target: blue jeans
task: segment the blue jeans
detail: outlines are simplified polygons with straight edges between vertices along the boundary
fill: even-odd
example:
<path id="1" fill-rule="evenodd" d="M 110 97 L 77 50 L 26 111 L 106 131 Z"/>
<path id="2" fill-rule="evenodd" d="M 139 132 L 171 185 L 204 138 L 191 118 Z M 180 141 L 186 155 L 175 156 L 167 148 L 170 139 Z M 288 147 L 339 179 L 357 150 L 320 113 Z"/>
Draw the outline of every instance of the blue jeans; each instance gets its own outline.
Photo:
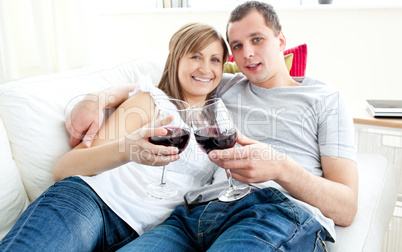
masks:
<path id="1" fill-rule="evenodd" d="M 325 251 L 325 232 L 322 226 L 306 211 L 296 206 L 278 190 L 271 188 L 265 188 L 251 193 L 239 201 L 225 202 L 213 201 L 203 205 L 197 206 L 189 210 L 182 206 L 178 206 L 166 221 L 123 247 L 119 251 L 221 251 Z"/>
<path id="2" fill-rule="evenodd" d="M 27 208 L 10 231 L 3 239 L 0 243 L 0 251 L 104 251 L 114 251 L 136 238 L 138 234 L 111 210 L 84 181 L 77 177 L 69 177 L 54 184 L 31 204 Z"/>

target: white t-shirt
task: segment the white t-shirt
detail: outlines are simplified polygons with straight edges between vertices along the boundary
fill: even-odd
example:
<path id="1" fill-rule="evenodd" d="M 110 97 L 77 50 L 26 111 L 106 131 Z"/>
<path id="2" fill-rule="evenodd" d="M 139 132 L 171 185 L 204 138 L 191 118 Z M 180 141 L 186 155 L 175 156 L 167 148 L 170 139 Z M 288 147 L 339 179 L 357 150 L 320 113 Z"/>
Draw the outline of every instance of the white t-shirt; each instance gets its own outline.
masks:
<path id="1" fill-rule="evenodd" d="M 217 167 L 217 166 L 210 162 L 206 154 L 201 151 L 196 142 L 193 134 L 192 134 L 187 148 L 180 155 L 180 159 L 167 165 L 167 183 L 174 186 L 178 189 L 179 193 L 175 198 L 167 200 L 157 199 L 151 196 L 146 192 L 146 188 L 149 183 L 161 180 L 162 172 L 162 167 L 142 165 L 134 162 L 131 162 L 116 168 L 91 177 L 84 176 L 80 176 L 116 214 L 126 222 L 140 235 L 155 226 L 163 222 L 170 214 L 177 205 L 184 204 L 183 196 L 187 191 L 199 188 L 207 183 L 211 178 Z M 140 92 L 149 92 L 152 97 L 168 97 L 161 90 L 155 87 L 149 78 L 142 77 L 138 80 L 136 89 L 131 95 Z"/>

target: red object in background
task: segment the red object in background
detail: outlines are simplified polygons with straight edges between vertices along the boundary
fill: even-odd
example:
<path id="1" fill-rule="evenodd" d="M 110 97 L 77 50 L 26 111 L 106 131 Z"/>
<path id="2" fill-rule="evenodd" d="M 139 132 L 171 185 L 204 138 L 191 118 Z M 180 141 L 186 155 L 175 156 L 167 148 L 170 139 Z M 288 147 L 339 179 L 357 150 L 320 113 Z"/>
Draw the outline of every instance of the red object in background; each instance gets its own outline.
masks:
<path id="1" fill-rule="evenodd" d="M 293 53 L 293 57 L 292 66 L 290 71 L 290 75 L 294 77 L 306 76 L 305 75 L 305 73 L 307 61 L 307 45 L 305 44 L 301 44 L 301 45 L 288 49 L 284 51 L 284 55 L 291 53 Z"/>

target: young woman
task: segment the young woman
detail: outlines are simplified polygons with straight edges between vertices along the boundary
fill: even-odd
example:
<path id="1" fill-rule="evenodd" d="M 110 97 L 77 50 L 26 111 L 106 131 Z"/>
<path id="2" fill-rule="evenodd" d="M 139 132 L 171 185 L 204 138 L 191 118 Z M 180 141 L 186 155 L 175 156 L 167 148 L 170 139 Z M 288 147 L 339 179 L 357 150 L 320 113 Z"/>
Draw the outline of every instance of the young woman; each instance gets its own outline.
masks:
<path id="1" fill-rule="evenodd" d="M 184 100 L 192 105 L 210 97 L 212 92 L 218 85 L 222 76 L 223 66 L 228 56 L 228 50 L 222 37 L 212 26 L 196 23 L 183 26 L 172 36 L 169 46 L 169 54 L 161 80 L 157 88 L 145 78 L 138 82 L 133 95 L 114 112 L 98 133 L 90 148 L 83 148 L 82 143 L 63 156 L 54 169 L 54 177 L 57 182 L 46 191 L 28 207 L 8 234 L 0 243 L 0 251 L 113 251 L 131 241 L 147 230 L 160 223 L 172 212 L 175 206 L 183 203 L 183 196 L 185 192 L 201 186 L 208 182 L 216 167 L 201 153 L 194 140 L 190 140 L 188 147 L 182 154 L 185 158 L 179 159 L 179 155 L 160 156 L 156 154 L 162 152 L 172 154 L 178 153 L 176 148 L 153 145 L 147 140 L 150 134 L 162 135 L 167 133 L 161 128 L 152 130 L 145 126 L 150 122 L 153 114 L 155 97 L 171 97 Z M 179 195 L 171 200 L 160 200 L 147 195 L 146 185 L 161 178 L 161 169 L 148 164 L 164 165 L 174 161 L 168 165 L 169 175 L 169 182 L 178 188 Z"/>

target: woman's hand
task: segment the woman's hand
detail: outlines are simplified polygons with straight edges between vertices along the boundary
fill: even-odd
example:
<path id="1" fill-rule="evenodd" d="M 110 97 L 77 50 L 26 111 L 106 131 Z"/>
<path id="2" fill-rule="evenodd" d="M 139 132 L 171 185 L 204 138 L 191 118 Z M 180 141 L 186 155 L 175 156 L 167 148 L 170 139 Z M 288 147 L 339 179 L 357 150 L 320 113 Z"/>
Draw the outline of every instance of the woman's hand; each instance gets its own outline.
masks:
<path id="1" fill-rule="evenodd" d="M 156 121 L 146 125 L 131 134 L 127 135 L 124 139 L 124 143 L 118 146 L 123 146 L 126 157 L 128 161 L 132 161 L 143 164 L 148 165 L 161 166 L 169 164 L 169 163 L 177 160 L 181 157 L 178 155 L 179 151 L 177 147 L 167 147 L 160 145 L 156 145 L 149 142 L 149 137 L 154 137 L 163 136 L 167 134 L 167 130 L 161 126 L 169 124 L 173 120 L 173 116 L 168 116 Z"/>

